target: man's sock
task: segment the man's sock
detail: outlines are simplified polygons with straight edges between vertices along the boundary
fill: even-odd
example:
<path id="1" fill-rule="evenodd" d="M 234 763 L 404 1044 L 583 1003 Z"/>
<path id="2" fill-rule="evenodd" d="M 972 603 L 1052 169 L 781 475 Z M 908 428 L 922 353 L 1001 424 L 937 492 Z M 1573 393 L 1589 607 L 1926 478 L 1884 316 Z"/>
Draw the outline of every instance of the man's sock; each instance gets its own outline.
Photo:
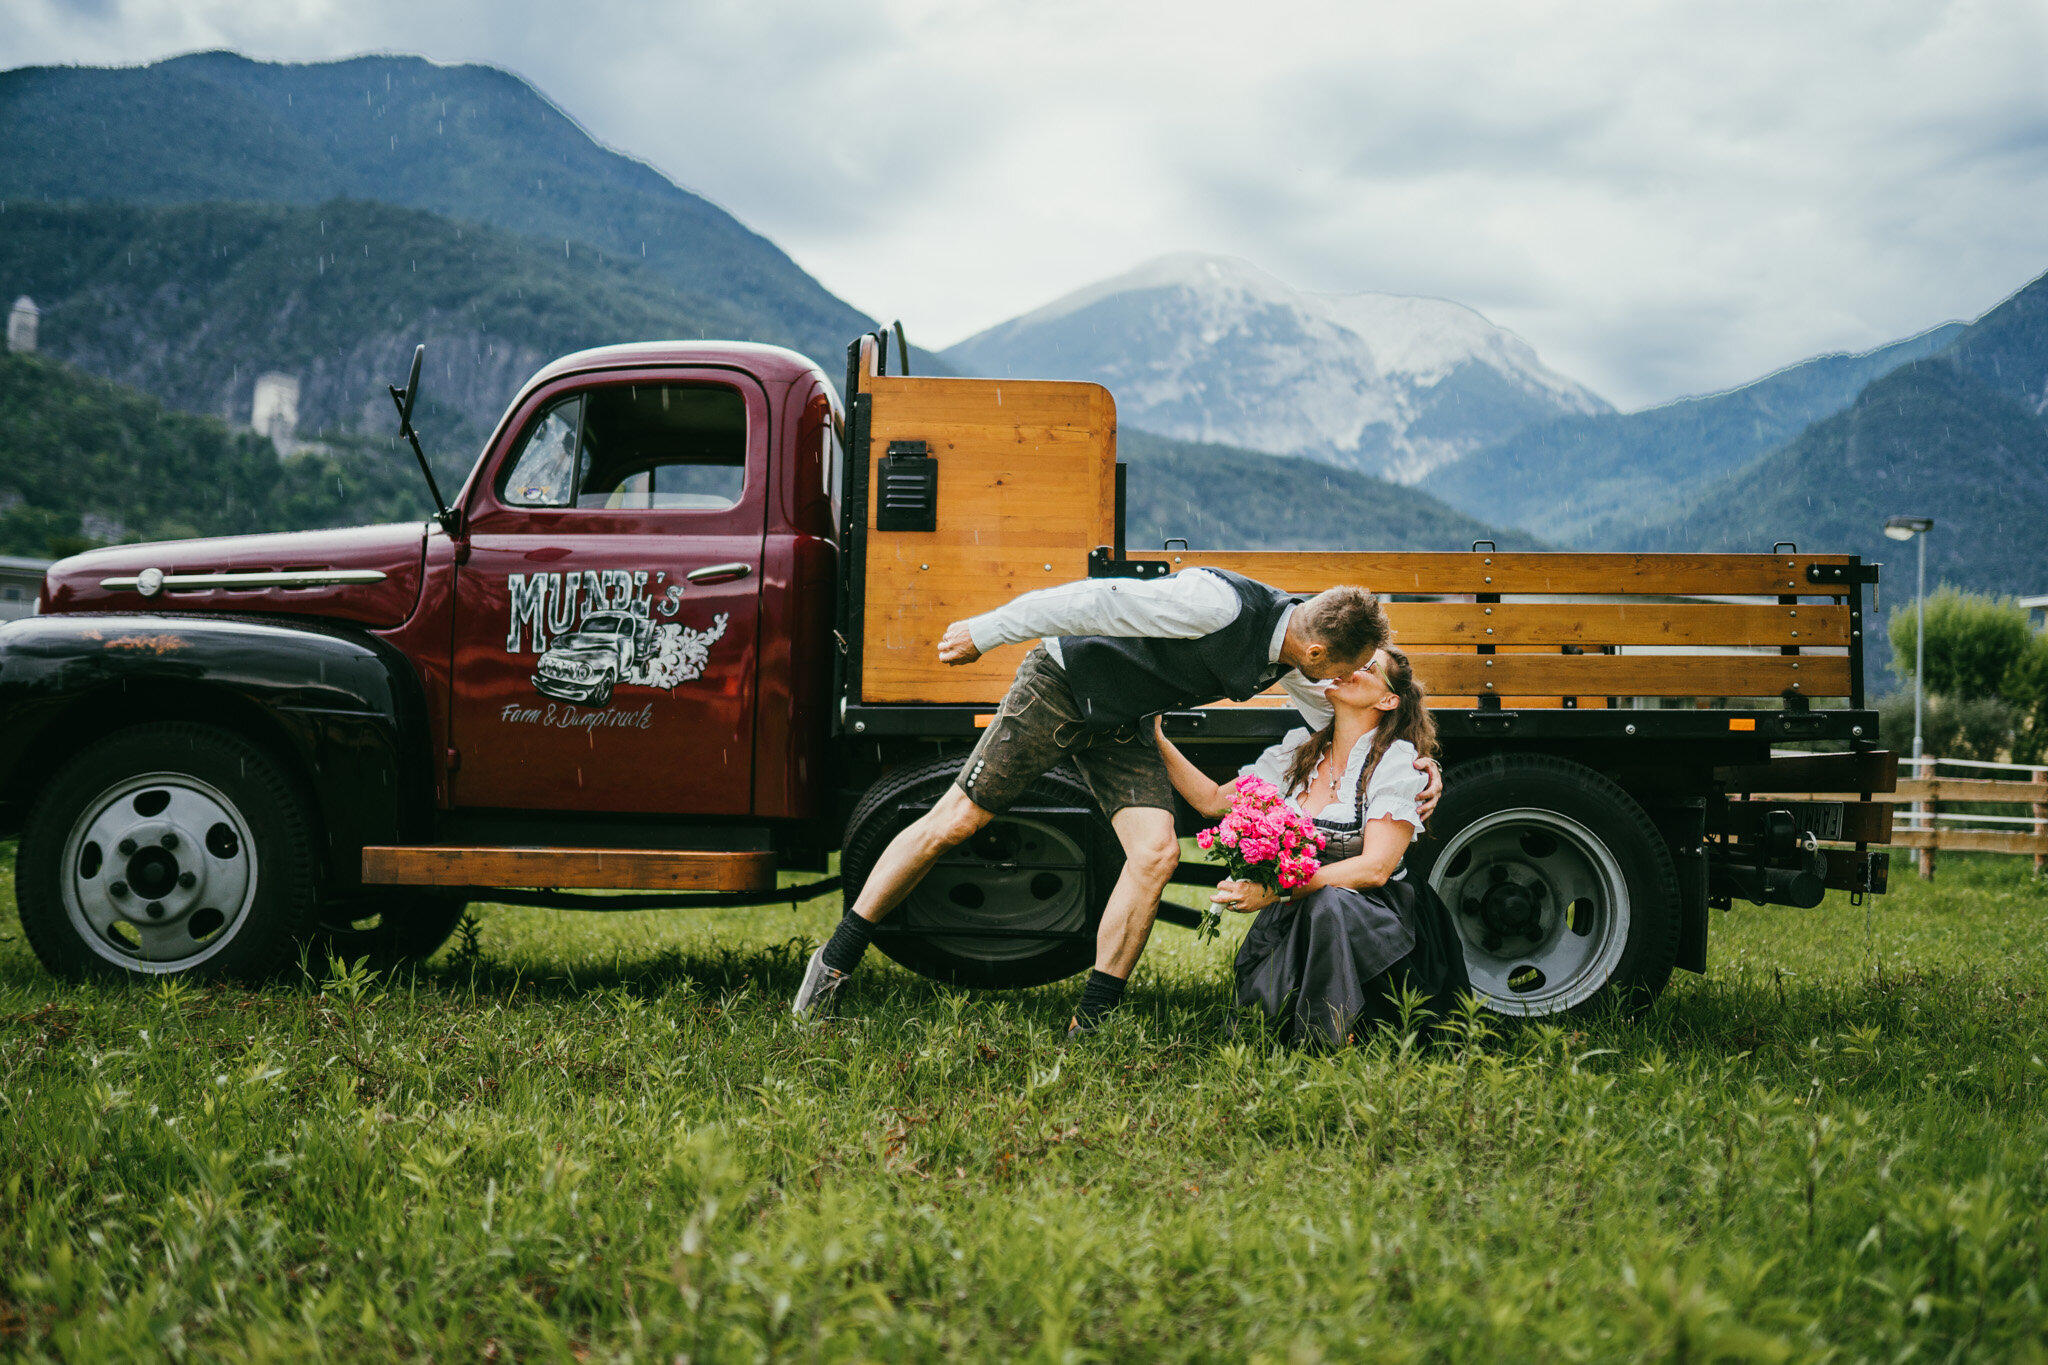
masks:
<path id="1" fill-rule="evenodd" d="M 860 961 L 871 940 L 874 926 L 868 921 L 852 911 L 848 910 L 823 948 L 822 959 L 825 965 L 843 973 L 851 973 Z"/>
<path id="2" fill-rule="evenodd" d="M 1126 980 L 1092 969 L 1074 1016 L 1074 1025 L 1082 1032 L 1093 1031 L 1107 1014 L 1119 1005 L 1125 990 Z"/>

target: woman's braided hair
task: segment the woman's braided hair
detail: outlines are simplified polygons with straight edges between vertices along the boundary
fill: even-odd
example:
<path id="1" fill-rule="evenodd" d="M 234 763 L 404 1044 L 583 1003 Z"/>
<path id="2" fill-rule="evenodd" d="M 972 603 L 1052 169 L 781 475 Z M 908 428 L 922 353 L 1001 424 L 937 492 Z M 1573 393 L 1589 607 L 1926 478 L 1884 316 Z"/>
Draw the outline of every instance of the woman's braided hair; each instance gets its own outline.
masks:
<path id="1" fill-rule="evenodd" d="M 1389 691 L 1400 699 L 1399 707 L 1383 716 L 1373 732 L 1368 755 L 1358 782 L 1362 791 L 1389 747 L 1399 739 L 1411 743 L 1420 757 L 1438 757 L 1437 725 L 1427 705 L 1427 690 L 1415 679 L 1410 661 L 1404 652 L 1390 645 L 1383 647 L 1388 660 L 1383 679 Z M 1335 717 L 1298 750 L 1288 775 L 1289 793 L 1303 791 L 1334 740 Z"/>

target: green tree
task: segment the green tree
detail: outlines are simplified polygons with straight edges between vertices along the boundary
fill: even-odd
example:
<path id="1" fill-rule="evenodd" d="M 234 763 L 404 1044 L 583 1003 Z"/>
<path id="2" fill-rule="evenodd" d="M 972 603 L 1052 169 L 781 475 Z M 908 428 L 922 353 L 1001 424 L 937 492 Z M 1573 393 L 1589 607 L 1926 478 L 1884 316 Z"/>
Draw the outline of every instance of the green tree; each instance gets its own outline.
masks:
<path id="1" fill-rule="evenodd" d="M 1972 593 L 1945 586 L 1926 599 L 1925 690 L 1962 701 L 2009 696 L 2008 682 L 2036 642 L 2025 611 L 2012 599 Z M 1888 630 L 1898 675 L 1912 677 L 1917 629 L 1916 613 L 1910 602 L 1894 611 Z"/>

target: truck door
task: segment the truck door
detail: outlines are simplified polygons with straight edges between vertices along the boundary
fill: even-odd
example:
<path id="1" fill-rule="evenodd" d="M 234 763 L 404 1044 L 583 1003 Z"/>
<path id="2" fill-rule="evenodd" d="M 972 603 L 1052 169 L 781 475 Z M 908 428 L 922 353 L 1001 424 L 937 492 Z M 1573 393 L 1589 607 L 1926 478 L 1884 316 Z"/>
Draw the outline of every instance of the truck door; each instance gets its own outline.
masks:
<path id="1" fill-rule="evenodd" d="M 535 393 L 505 429 L 507 437 L 470 499 L 469 556 L 458 578 L 452 675 L 453 799 L 457 807 L 737 815 L 750 811 L 761 559 L 767 499 L 768 410 L 765 395 L 751 378 L 728 370 L 663 370 L 570 377 Z"/>

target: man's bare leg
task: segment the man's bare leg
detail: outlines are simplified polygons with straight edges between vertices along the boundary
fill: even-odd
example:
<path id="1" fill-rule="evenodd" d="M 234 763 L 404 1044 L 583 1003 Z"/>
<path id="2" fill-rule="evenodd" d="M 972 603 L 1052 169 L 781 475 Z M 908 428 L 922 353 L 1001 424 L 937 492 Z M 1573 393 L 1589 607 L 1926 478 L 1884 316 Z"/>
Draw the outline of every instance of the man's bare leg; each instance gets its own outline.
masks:
<path id="1" fill-rule="evenodd" d="M 1125 864 L 1107 904 L 1098 931 L 1098 950 L 1095 966 L 1070 1026 L 1070 1034 L 1092 1030 L 1121 999 L 1123 985 L 1140 958 L 1156 916 L 1159 898 L 1177 866 L 1180 852 L 1172 813 L 1158 808 L 1126 807 L 1111 818 L 1126 854 Z"/>
<path id="2" fill-rule="evenodd" d="M 852 911 L 871 923 L 878 923 L 916 887 L 940 856 L 978 832 L 994 818 L 993 813 L 978 806 L 956 786 L 950 786 L 935 805 L 892 839 L 869 873 Z"/>

